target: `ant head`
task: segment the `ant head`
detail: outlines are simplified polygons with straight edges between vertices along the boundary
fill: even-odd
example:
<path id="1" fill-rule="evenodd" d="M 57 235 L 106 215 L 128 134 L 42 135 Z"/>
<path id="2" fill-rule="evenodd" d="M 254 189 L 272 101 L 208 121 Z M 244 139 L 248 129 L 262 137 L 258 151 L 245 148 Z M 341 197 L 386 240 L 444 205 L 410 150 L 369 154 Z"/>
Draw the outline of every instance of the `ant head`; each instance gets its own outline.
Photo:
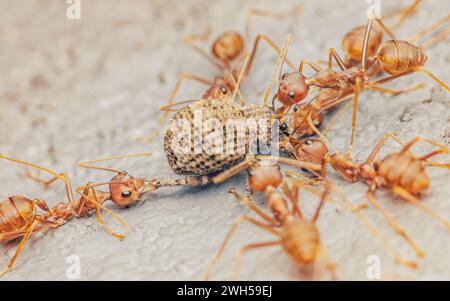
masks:
<path id="1" fill-rule="evenodd" d="M 360 166 L 349 158 L 348 155 L 343 155 L 336 153 L 335 154 L 327 155 L 326 160 L 343 178 L 350 182 L 354 182 L 358 181 L 360 174 Z"/>
<path id="2" fill-rule="evenodd" d="M 240 34 L 236 32 L 226 32 L 218 37 L 214 42 L 212 48 L 212 52 L 214 56 L 226 64 L 227 64 L 237 58 L 243 51 L 244 43 L 242 38 Z"/>
<path id="3" fill-rule="evenodd" d="M 274 165 L 262 164 L 258 163 L 251 167 L 248 171 L 249 175 L 248 178 L 250 187 L 255 191 L 263 191 L 267 189 L 265 188 L 272 187 L 277 187 L 281 184 L 283 180 L 279 165 Z"/>
<path id="4" fill-rule="evenodd" d="M 285 105 L 291 105 L 296 104 L 303 100 L 307 95 L 309 91 L 309 88 L 306 82 L 306 78 L 299 72 L 294 72 L 292 73 L 287 73 L 283 74 L 280 81 L 279 88 L 277 94 L 277 98 Z"/>
<path id="5" fill-rule="evenodd" d="M 325 161 L 328 153 L 328 149 L 324 142 L 319 139 L 315 138 L 304 139 L 299 141 L 299 142 L 295 147 L 295 154 L 297 159 L 303 161 L 320 164 L 321 166 Z"/>
<path id="6" fill-rule="evenodd" d="M 226 101 L 231 100 L 233 93 L 233 89 L 223 81 L 217 81 L 217 83 L 215 83 L 203 94 L 202 98 L 205 99 L 210 99 L 212 98 L 221 100 Z"/>
<path id="7" fill-rule="evenodd" d="M 145 186 L 145 180 L 135 178 L 125 173 L 120 173 L 111 179 L 111 183 L 109 184 L 110 196 L 111 200 L 116 204 L 120 206 L 127 206 L 132 204 L 139 200 L 144 190 Z"/>

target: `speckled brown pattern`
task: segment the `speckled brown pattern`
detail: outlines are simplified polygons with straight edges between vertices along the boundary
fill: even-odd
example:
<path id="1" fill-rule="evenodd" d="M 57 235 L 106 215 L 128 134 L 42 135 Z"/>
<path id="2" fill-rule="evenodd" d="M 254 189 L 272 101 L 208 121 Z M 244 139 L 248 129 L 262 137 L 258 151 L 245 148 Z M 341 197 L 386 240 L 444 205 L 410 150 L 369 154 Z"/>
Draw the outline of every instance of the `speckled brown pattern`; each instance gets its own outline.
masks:
<path id="1" fill-rule="evenodd" d="M 233 102 L 227 102 L 217 99 L 209 99 L 207 100 L 199 101 L 184 108 L 177 112 L 172 118 L 168 127 L 164 140 L 164 147 L 169 164 L 173 171 L 178 174 L 193 175 L 206 175 L 221 171 L 242 161 L 249 150 L 249 141 L 248 132 L 238 140 L 237 129 L 234 127 L 234 143 L 230 146 L 234 148 L 222 150 L 227 147 L 226 126 L 227 120 L 233 119 L 241 121 L 249 120 L 249 118 L 260 119 L 265 119 L 270 122 L 271 111 L 267 106 L 257 105 L 242 106 Z M 193 127 L 195 111 L 202 112 L 202 124 L 205 125 L 208 120 L 216 119 L 216 122 L 221 125 L 224 135 L 214 125 L 211 130 L 206 130 L 202 133 Z M 187 134 L 180 138 L 180 141 L 175 141 L 179 133 L 184 131 L 182 125 L 176 122 L 182 119 L 186 120 L 191 124 L 190 147 L 190 151 L 183 152 L 182 147 L 189 135 Z M 217 147 L 216 139 L 223 140 L 223 147 L 221 151 L 216 153 L 212 151 Z M 200 152 L 195 152 L 196 147 L 202 147 L 198 144 L 203 140 L 203 146 Z M 270 127 L 267 135 L 270 137 Z M 202 137 L 198 139 L 200 132 Z M 245 146 L 239 150 L 239 146 Z"/>

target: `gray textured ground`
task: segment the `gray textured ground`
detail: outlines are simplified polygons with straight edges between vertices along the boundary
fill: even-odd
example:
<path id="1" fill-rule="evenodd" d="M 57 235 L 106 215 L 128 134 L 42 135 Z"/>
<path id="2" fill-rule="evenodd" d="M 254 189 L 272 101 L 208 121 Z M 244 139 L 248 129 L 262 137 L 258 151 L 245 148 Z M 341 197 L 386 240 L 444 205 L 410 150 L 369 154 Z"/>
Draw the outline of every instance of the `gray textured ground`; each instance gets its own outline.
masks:
<path id="1" fill-rule="evenodd" d="M 245 9 L 251 7 L 286 11 L 299 1 L 211 1 L 113 1 L 82 1 L 81 21 L 69 21 L 65 16 L 66 1 L 1 1 L 0 36 L 2 51 L 0 58 L 0 151 L 69 173 L 75 185 L 110 179 L 108 173 L 80 170 L 75 167 L 78 161 L 108 155 L 147 151 L 155 153 L 151 158 L 118 162 L 113 165 L 141 177 L 173 177 L 162 150 L 162 136 L 150 144 L 139 144 L 134 141 L 155 127 L 159 107 L 167 98 L 180 72 L 188 71 L 205 76 L 213 76 L 216 71 L 182 41 L 185 35 L 202 31 L 210 23 L 216 35 L 226 29 L 242 29 Z M 240 215 L 249 211 L 235 202 L 225 191 L 231 186 L 242 186 L 245 176 L 241 175 L 223 185 L 200 190 L 183 189 L 159 191 L 138 205 L 120 212 L 131 228 L 126 239 L 120 242 L 108 236 L 92 217 L 72 221 L 63 228 L 32 237 L 6 280 L 66 280 L 67 256 L 76 255 L 81 258 L 81 280 L 166 280 L 199 279 L 232 222 Z M 450 244 L 448 232 L 420 211 L 386 193 L 378 192 L 377 196 L 425 250 L 426 254 L 416 271 L 396 265 L 352 215 L 330 206 L 325 208 L 318 224 L 331 259 L 338 264 L 339 279 L 366 279 L 366 257 L 375 254 L 381 257 L 382 275 L 387 279 L 397 277 L 411 279 L 450 279 Z M 405 141 L 419 134 L 450 144 L 450 96 L 423 75 L 417 74 L 398 81 L 394 88 L 422 81 L 427 85 L 422 91 L 394 97 L 368 91 L 362 95 L 354 157 L 363 160 L 381 135 L 388 130 L 398 134 Z M 325 58 L 329 47 L 339 48 L 342 35 L 354 26 L 365 22 L 365 1 L 324 1 L 305 2 L 303 13 L 295 20 L 278 23 L 267 20 L 256 20 L 258 31 L 269 35 L 281 44 L 287 31 L 294 33 L 289 57 L 293 60 Z M 271 248 L 246 256 L 240 279 L 298 280 L 305 279 L 281 250 Z M 51 203 L 63 199 L 63 189 L 58 187 L 44 191 L 37 185 L 23 178 L 24 169 L 2 161 L 1 168 L 2 197 L 15 194 L 44 197 Z M 449 189 L 450 174 L 446 170 L 429 169 L 432 186 L 424 196 L 426 204 L 450 218 Z M 249 99 L 259 102 L 276 58 L 268 49 L 261 47 L 256 70 L 245 84 L 244 91 Z M 239 231 L 215 272 L 214 278 L 225 279 L 229 277 L 235 252 L 244 243 L 271 239 L 265 233 L 246 224 Z M 406 37 L 445 14 L 448 1 L 426 1 L 417 14 L 398 31 L 398 37 Z M 428 50 L 428 68 L 445 81 L 450 83 L 449 62 L 449 39 Z M 366 212 L 402 253 L 412 257 L 412 253 L 372 208 Z M 350 131 L 349 115 L 337 124 L 331 138 L 338 147 L 344 148 Z M 332 176 L 354 202 L 363 201 L 366 186 L 361 183 L 350 185 Z M 196 97 L 202 93 L 203 87 L 193 84 L 182 89 L 179 99 Z M 17 246 L 16 242 L 2 246 L 1 264 L 5 265 Z M 316 206 L 316 199 L 304 194 L 301 204 L 308 213 Z M 384 153 L 397 148 L 394 144 L 387 144 Z M 414 149 L 419 153 L 429 149 L 421 145 Z"/>

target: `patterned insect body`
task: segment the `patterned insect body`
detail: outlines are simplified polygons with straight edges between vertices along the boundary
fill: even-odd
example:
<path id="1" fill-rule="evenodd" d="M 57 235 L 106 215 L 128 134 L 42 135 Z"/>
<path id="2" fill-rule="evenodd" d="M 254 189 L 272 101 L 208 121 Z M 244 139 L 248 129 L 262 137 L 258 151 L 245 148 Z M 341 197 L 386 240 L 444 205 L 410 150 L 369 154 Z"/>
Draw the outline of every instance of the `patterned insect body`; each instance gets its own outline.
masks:
<path id="1" fill-rule="evenodd" d="M 272 113 L 271 109 L 263 105 L 252 105 L 242 106 L 234 102 L 221 100 L 216 98 L 212 98 L 196 102 L 178 111 L 172 118 L 166 132 L 164 140 L 164 148 L 171 169 L 178 174 L 201 176 L 210 174 L 224 170 L 242 161 L 249 152 L 251 143 L 250 131 L 247 125 L 249 121 L 255 121 L 258 128 L 257 136 L 263 135 L 266 144 L 270 143 L 271 131 L 270 120 Z M 261 121 L 265 122 L 266 132 L 261 132 Z M 260 145 L 264 141 L 256 140 Z"/>

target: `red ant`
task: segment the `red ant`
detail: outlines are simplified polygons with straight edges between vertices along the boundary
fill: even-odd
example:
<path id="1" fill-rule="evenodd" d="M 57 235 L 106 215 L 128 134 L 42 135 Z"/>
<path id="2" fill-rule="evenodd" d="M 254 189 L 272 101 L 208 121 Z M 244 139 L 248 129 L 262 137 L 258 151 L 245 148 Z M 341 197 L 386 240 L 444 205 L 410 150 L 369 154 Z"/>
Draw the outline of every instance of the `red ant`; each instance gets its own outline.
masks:
<path id="1" fill-rule="evenodd" d="M 103 202 L 111 198 L 110 194 L 94 190 L 91 186 L 76 191 L 82 196 L 76 201 L 73 195 L 71 183 L 68 177 L 65 173 L 59 174 L 50 169 L 4 155 L 0 155 L 0 159 L 3 159 L 44 171 L 54 176 L 52 180 L 45 182 L 46 187 L 47 186 L 59 179 L 65 183 L 68 202 L 60 202 L 51 208 L 43 199 L 35 199 L 24 196 L 11 196 L 5 199 L 0 202 L 0 241 L 6 242 L 14 240 L 18 238 L 22 238 L 20 243 L 14 255 L 9 262 L 6 268 L 0 273 L 0 277 L 9 271 L 15 262 L 31 234 L 53 228 L 57 228 L 63 225 L 74 217 L 83 217 L 95 210 L 97 215 L 97 220 L 107 231 L 111 235 L 119 239 L 124 239 L 123 235 L 117 234 L 111 231 L 102 218 L 100 213 L 100 209 L 107 211 L 111 215 L 127 230 L 127 225 L 122 221 L 120 217 L 107 208 L 103 207 Z M 112 183 L 113 187 L 119 187 L 124 182 L 121 181 Z M 114 193 L 118 189 L 113 189 Z"/>

